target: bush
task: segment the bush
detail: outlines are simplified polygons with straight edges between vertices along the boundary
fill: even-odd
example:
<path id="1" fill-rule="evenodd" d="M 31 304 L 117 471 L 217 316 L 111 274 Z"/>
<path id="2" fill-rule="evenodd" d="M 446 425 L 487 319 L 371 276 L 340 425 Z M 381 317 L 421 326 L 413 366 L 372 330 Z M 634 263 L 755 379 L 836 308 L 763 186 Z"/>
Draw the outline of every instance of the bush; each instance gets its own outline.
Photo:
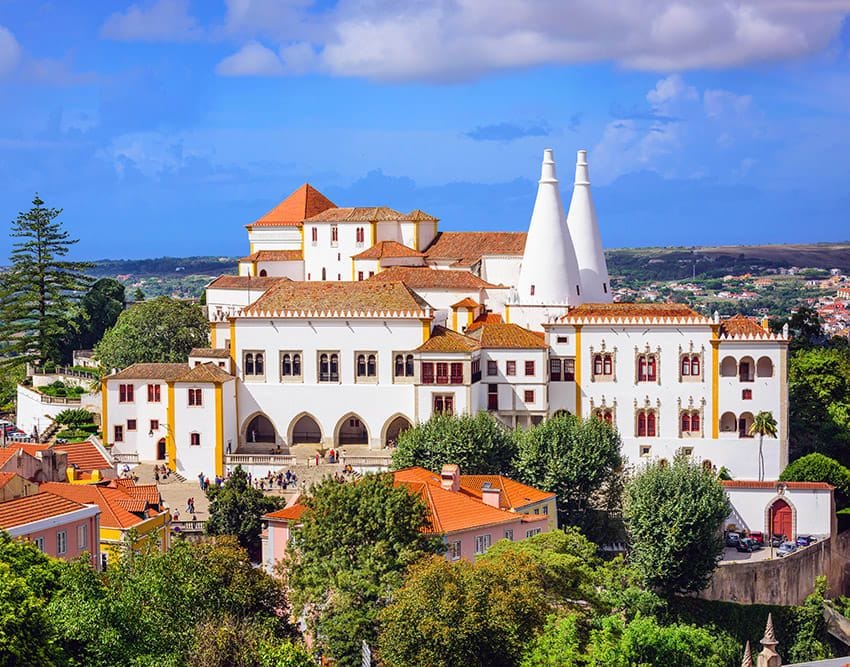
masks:
<path id="1" fill-rule="evenodd" d="M 837 509 L 842 509 L 850 506 L 850 470 L 833 459 L 819 453 L 812 453 L 794 461 L 780 474 L 780 481 L 825 482 L 835 487 L 835 497 Z"/>

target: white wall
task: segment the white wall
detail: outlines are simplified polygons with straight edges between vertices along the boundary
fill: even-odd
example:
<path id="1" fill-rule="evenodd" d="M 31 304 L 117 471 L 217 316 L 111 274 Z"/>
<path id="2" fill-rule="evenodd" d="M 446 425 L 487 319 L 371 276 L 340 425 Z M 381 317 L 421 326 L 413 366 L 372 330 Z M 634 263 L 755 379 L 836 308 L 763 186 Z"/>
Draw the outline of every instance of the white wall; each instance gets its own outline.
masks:
<path id="1" fill-rule="evenodd" d="M 284 277 L 298 281 L 303 281 L 305 276 L 304 269 L 304 262 L 300 260 L 292 261 L 258 261 L 256 267 L 256 275 L 260 276 L 262 271 L 265 270 L 267 276 Z"/>
<path id="2" fill-rule="evenodd" d="M 497 285 L 516 286 L 519 274 L 520 265 L 522 260 L 522 256 L 483 256 L 481 262 L 480 277 L 488 282 Z"/>
<path id="3" fill-rule="evenodd" d="M 177 458 L 177 469 L 189 479 L 196 477 L 201 471 L 212 479 L 215 475 L 215 454 L 216 436 L 215 409 L 215 385 L 210 383 L 195 383 L 175 382 L 174 387 L 175 423 L 174 433 Z M 188 406 L 188 388 L 200 388 L 202 392 L 202 406 Z M 200 434 L 200 446 L 190 446 L 192 432 Z"/>
<path id="4" fill-rule="evenodd" d="M 296 250 L 301 249 L 301 231 L 299 226 L 293 225 L 292 226 L 270 227 L 257 227 L 248 232 L 249 241 L 251 244 L 250 252 L 255 252 L 259 250 Z"/>
<path id="5" fill-rule="evenodd" d="M 16 423 L 17 427 L 29 436 L 36 427 L 39 433 L 43 433 L 53 422 L 52 418 L 66 409 L 83 407 L 76 403 L 72 404 L 50 403 L 42 402 L 42 394 L 18 384 L 17 391 L 17 398 Z"/>
<path id="6" fill-rule="evenodd" d="M 831 532 L 833 507 L 831 501 L 831 494 L 828 490 L 786 489 L 781 497 L 796 510 L 796 535 L 805 535 L 828 536 Z M 778 496 L 776 488 L 756 489 L 726 487 L 727 494 L 733 507 L 733 512 L 725 523 L 733 523 L 750 531 L 769 532 L 766 520 L 766 510 Z"/>
<path id="7" fill-rule="evenodd" d="M 138 453 L 140 461 L 152 462 L 157 460 L 157 444 L 160 439 L 167 438 L 167 429 L 172 426 L 167 423 L 168 388 L 165 382 L 152 380 L 126 380 L 115 379 L 107 381 L 107 398 L 108 402 L 107 417 L 108 423 L 104 428 L 104 443 L 114 444 L 114 426 L 119 425 L 124 427 L 124 443 L 118 443 L 118 450 L 124 453 Z M 119 403 L 121 384 L 134 385 L 134 401 L 130 403 Z M 147 384 L 158 384 L 160 388 L 160 402 L 148 402 Z M 127 423 L 128 419 L 136 419 L 137 427 L 135 431 L 127 431 Z M 157 420 L 160 428 L 149 436 L 151 420 Z"/>

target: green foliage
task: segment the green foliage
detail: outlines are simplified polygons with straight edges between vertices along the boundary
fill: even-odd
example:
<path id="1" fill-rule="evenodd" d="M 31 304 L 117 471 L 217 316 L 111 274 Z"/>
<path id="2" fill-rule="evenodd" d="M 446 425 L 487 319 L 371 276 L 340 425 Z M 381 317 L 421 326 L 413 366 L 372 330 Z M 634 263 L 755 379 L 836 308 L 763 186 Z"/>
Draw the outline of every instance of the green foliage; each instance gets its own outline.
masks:
<path id="1" fill-rule="evenodd" d="M 78 398 L 87 392 L 84 388 L 73 385 L 67 385 L 63 382 L 57 380 L 49 385 L 39 388 L 39 391 L 43 394 L 53 397 L 59 397 Z"/>
<path id="2" fill-rule="evenodd" d="M 422 500 L 408 491 L 405 486 L 393 487 L 392 475 L 365 475 L 355 483 L 340 483 L 327 479 L 312 488 L 310 494 L 303 502 L 308 508 L 302 517 L 302 526 L 293 533 L 288 564 L 284 572 L 289 580 L 295 614 L 304 614 L 310 629 L 341 667 L 359 667 L 360 640 L 373 644 L 377 637 L 377 615 L 403 581 L 406 569 L 424 555 L 444 552 L 442 538 L 423 532 L 427 524 L 427 510 Z"/>
<path id="3" fill-rule="evenodd" d="M 137 287 L 133 293 L 133 301 L 137 303 L 145 300 L 145 295 L 141 288 Z"/>
<path id="4" fill-rule="evenodd" d="M 780 476 L 780 481 L 792 481 L 825 482 L 836 487 L 835 492 L 836 504 L 839 510 L 850 506 L 850 470 L 833 459 L 818 453 L 812 453 L 794 461 L 785 468 Z"/>
<path id="5" fill-rule="evenodd" d="M 25 362 L 61 361 L 62 343 L 71 325 L 68 316 L 82 291 L 87 287 L 89 280 L 83 273 L 92 265 L 84 262 L 71 262 L 64 259 L 77 240 L 71 239 L 58 219 L 62 209 L 45 208 L 42 200 L 36 195 L 28 212 L 21 212 L 12 224 L 11 236 L 16 239 L 10 257 L 11 268 L 0 276 L 0 358 L 3 364 L 18 364 Z"/>
<path id="6" fill-rule="evenodd" d="M 520 667 L 579 667 L 584 664 L 580 649 L 581 637 L 581 617 L 574 613 L 561 616 L 550 616 L 542 633 L 530 641 L 520 663 Z"/>
<path id="7" fill-rule="evenodd" d="M 76 427 L 88 424 L 93 424 L 93 414 L 88 410 L 81 408 L 69 408 L 58 413 L 54 418 L 54 422 L 63 426 Z"/>
<path id="8" fill-rule="evenodd" d="M 759 411 L 755 416 L 752 424 L 749 430 L 749 435 L 759 435 L 759 441 L 758 465 L 759 475 L 759 481 L 764 480 L 764 469 L 763 442 L 764 436 L 776 437 L 777 433 L 777 423 L 771 412 L 767 411 Z"/>
<path id="9" fill-rule="evenodd" d="M 540 489 L 556 493 L 558 497 L 559 509 L 563 514 L 566 523 L 585 523 L 584 514 L 594 501 L 608 510 L 615 506 L 619 498 L 622 461 L 620 453 L 621 442 L 616 429 L 601 420 L 594 418 L 583 420 L 571 414 L 551 418 L 530 429 L 516 432 L 518 451 L 514 462 L 515 474 L 520 481 Z"/>
<path id="10" fill-rule="evenodd" d="M 220 486 L 210 485 L 207 490 L 207 496 L 210 500 L 209 515 L 206 525 L 206 532 L 211 535 L 232 535 L 237 537 L 240 545 L 246 549 L 254 556 L 259 556 L 262 525 L 261 519 L 262 515 L 280 508 L 284 502 L 280 497 L 267 495 L 249 484 L 247 473 L 238 465 L 229 478 Z"/>
<path id="11" fill-rule="evenodd" d="M 626 485 L 624 501 L 624 514 L 632 548 L 631 559 L 649 586 L 668 596 L 676 593 L 698 591 L 705 587 L 723 551 L 723 542 L 720 526 L 730 511 L 729 501 L 723 488 L 713 473 L 699 464 L 680 456 L 670 464 L 659 462 L 645 466 Z"/>
<path id="12" fill-rule="evenodd" d="M 770 322 L 771 329 L 778 333 L 783 329 L 784 325 L 788 324 L 791 341 L 788 348 L 793 352 L 802 349 L 808 349 L 821 346 L 827 341 L 819 315 L 815 309 L 800 305 L 790 317 Z"/>
<path id="13" fill-rule="evenodd" d="M 17 365 L 0 365 L 0 413 L 14 412 L 17 393 L 17 385 L 25 380 L 25 365 L 19 364 Z"/>
<path id="14" fill-rule="evenodd" d="M 78 333 L 73 342 L 73 349 L 91 349 L 103 337 L 104 333 L 116 323 L 125 306 L 125 288 L 120 282 L 111 278 L 103 278 L 96 281 L 81 299 L 78 306 Z"/>
<path id="15" fill-rule="evenodd" d="M 220 538 L 196 544 L 176 540 L 166 554 L 153 549 L 141 554 L 127 554 L 111 563 L 108 573 L 99 574 L 80 561 L 66 567 L 61 580 L 64 590 L 51 601 L 49 611 L 70 665 L 105 667 L 119 664 L 142 665 L 182 665 L 192 662 L 198 645 L 211 643 L 219 636 L 215 629 L 227 623 L 244 637 L 285 638 L 292 630 L 276 612 L 287 604 L 280 583 L 252 565 L 245 551 L 231 538 Z"/>
<path id="16" fill-rule="evenodd" d="M 464 474 L 508 473 L 516 450 L 512 434 L 489 413 L 483 411 L 474 416 L 465 415 L 455 416 L 435 415 L 425 422 L 405 431 L 399 435 L 397 446 L 392 455 L 392 464 L 394 469 L 412 466 L 421 466 L 438 473 L 444 464 L 458 464 Z"/>
<path id="17" fill-rule="evenodd" d="M 304 646 L 289 639 L 282 639 L 274 634 L 273 629 L 266 624 L 247 621 L 228 615 L 207 621 L 195 629 L 195 643 L 191 653 L 191 667 L 316 667 L 316 662 Z"/>
<path id="18" fill-rule="evenodd" d="M 791 357 L 789 367 L 789 395 L 790 443 L 795 458 L 815 451 L 834 458 L 844 465 L 850 465 L 850 351 L 831 348 L 801 349 Z"/>
<path id="19" fill-rule="evenodd" d="M 137 304 L 121 313 L 115 326 L 107 331 L 95 348 L 95 354 L 105 368 L 123 368 L 138 362 L 184 362 L 192 348 L 208 346 L 208 324 L 201 309 L 197 305 L 165 297 L 160 297 Z"/>
<path id="20" fill-rule="evenodd" d="M 502 557 L 472 562 L 463 560 L 452 563 L 435 556 L 412 568 L 403 587 L 396 591 L 391 604 L 381 613 L 382 628 L 379 644 L 380 661 L 388 667 L 405 667 L 409 665 L 489 667 L 507 667 L 517 664 L 528 639 L 533 636 L 553 610 L 545 594 L 547 575 L 541 562 L 519 551 L 503 552 Z"/>

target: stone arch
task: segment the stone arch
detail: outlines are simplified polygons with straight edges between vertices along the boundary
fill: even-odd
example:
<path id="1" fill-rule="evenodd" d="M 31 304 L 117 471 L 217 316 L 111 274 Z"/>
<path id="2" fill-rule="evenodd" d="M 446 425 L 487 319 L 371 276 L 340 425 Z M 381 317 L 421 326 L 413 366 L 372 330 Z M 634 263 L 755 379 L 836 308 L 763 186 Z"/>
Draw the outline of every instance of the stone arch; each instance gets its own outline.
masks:
<path id="1" fill-rule="evenodd" d="M 309 412 L 303 412 L 295 416 L 291 422 L 288 430 L 287 439 L 289 445 L 306 444 L 322 444 L 324 441 L 324 435 L 319 421 Z"/>
<path id="2" fill-rule="evenodd" d="M 751 382 L 754 380 L 756 369 L 756 365 L 754 359 L 750 356 L 743 356 L 738 363 L 738 370 L 739 380 L 742 382 Z"/>
<path id="3" fill-rule="evenodd" d="M 772 377 L 774 373 L 774 365 L 771 359 L 766 356 L 761 356 L 756 363 L 756 373 L 757 377 Z"/>
<path id="4" fill-rule="evenodd" d="M 724 412 L 720 418 L 720 432 L 724 432 L 729 433 L 737 431 L 737 418 L 735 414 L 731 412 Z"/>
<path id="5" fill-rule="evenodd" d="M 261 269 L 259 272 L 259 277 L 265 277 L 268 275 L 266 269 Z"/>
<path id="6" fill-rule="evenodd" d="M 397 413 L 387 420 L 382 430 L 381 441 L 383 447 L 389 447 L 391 442 L 395 444 L 400 433 L 412 427 L 413 425 L 409 418 L 405 414 Z"/>
<path id="7" fill-rule="evenodd" d="M 342 447 L 348 445 L 368 445 L 370 442 L 370 433 L 365 421 L 357 413 L 351 412 L 341 418 L 337 423 L 334 430 L 334 447 Z"/>
<path id="8" fill-rule="evenodd" d="M 743 412 L 738 417 L 738 425 L 739 437 L 748 437 L 746 438 L 754 437 L 749 434 L 749 430 L 752 425 L 754 418 L 753 414 L 750 412 Z"/>
<path id="9" fill-rule="evenodd" d="M 773 536 L 774 527 L 778 524 L 784 522 L 776 515 L 780 512 L 784 512 L 786 507 L 790 512 L 790 525 L 789 534 L 785 535 L 786 539 L 792 541 L 796 539 L 797 529 L 797 511 L 795 505 L 782 493 L 778 493 L 765 505 L 765 535 Z"/>
<path id="10" fill-rule="evenodd" d="M 276 444 L 277 440 L 277 430 L 274 424 L 268 416 L 262 412 L 256 412 L 248 416 L 243 423 L 243 441 L 249 444 L 256 443 Z"/>
<path id="11" fill-rule="evenodd" d="M 733 356 L 725 356 L 720 363 L 720 375 L 723 377 L 733 377 L 737 375 L 737 368 L 738 370 L 737 362 Z"/>

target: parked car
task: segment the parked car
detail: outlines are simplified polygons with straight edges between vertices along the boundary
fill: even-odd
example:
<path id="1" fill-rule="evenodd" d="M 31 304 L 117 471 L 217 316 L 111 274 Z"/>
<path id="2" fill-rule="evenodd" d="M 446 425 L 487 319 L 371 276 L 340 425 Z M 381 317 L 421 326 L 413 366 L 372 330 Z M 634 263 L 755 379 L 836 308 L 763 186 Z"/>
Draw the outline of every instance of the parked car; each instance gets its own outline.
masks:
<path id="1" fill-rule="evenodd" d="M 764 533 L 760 531 L 751 531 L 748 536 L 750 538 L 760 545 L 764 545 L 765 542 Z"/>
<path id="2" fill-rule="evenodd" d="M 771 538 L 771 546 L 776 547 L 780 547 L 786 540 L 785 535 L 773 535 Z"/>
<path id="3" fill-rule="evenodd" d="M 808 535 L 798 535 L 796 542 L 797 546 L 803 547 L 804 546 L 808 546 L 816 542 L 816 538 Z"/>
<path id="4" fill-rule="evenodd" d="M 757 551 L 757 550 L 761 549 L 761 545 L 760 545 L 751 538 L 741 538 L 736 548 L 738 552 L 745 552 L 745 553 Z"/>
<path id="5" fill-rule="evenodd" d="M 727 532 L 725 538 L 725 543 L 727 547 L 737 547 L 740 542 L 741 537 L 739 533 L 733 532 Z"/>
<path id="6" fill-rule="evenodd" d="M 797 550 L 797 545 L 793 542 L 787 541 L 789 542 L 783 542 L 779 547 L 777 551 L 778 557 L 783 557 Z"/>

